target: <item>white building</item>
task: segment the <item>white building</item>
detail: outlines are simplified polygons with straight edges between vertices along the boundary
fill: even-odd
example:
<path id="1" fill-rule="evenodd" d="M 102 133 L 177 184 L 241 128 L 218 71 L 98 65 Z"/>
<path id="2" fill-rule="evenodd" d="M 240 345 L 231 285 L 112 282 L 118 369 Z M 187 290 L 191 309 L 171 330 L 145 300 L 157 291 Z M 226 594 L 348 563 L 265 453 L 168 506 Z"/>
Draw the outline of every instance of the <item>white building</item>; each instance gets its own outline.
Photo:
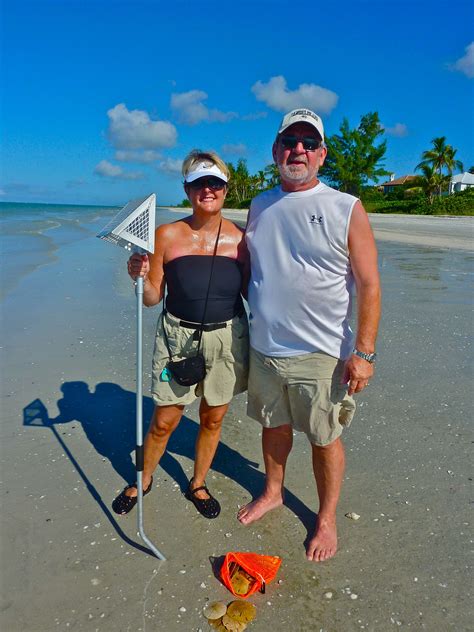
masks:
<path id="1" fill-rule="evenodd" d="M 449 184 L 449 194 L 457 192 L 462 191 L 470 187 L 474 187 L 474 175 L 468 172 L 464 172 L 464 173 L 453 176 L 452 177 Z"/>

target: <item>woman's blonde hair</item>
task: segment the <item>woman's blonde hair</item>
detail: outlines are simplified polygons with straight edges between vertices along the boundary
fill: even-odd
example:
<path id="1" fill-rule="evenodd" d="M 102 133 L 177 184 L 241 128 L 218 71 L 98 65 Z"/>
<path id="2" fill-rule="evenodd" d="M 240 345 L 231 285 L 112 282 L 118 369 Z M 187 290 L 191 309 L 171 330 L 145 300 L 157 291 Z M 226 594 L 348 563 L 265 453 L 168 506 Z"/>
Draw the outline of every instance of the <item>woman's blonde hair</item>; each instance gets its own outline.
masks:
<path id="1" fill-rule="evenodd" d="M 219 168 L 221 172 L 225 174 L 228 181 L 230 178 L 230 171 L 225 163 L 215 152 L 211 151 L 205 152 L 199 149 L 194 149 L 183 159 L 182 172 L 183 178 L 186 179 L 187 174 L 191 171 L 196 164 L 202 162 L 210 162 L 209 166 L 215 165 Z"/>

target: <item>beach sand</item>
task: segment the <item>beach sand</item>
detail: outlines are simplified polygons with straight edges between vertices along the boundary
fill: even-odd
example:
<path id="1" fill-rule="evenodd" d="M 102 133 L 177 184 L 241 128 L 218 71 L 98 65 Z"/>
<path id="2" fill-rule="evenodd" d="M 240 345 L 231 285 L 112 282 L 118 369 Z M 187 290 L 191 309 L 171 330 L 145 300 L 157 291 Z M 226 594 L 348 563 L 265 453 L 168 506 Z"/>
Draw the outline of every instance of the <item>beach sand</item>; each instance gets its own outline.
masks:
<path id="1" fill-rule="evenodd" d="M 261 490 L 263 475 L 259 426 L 245 415 L 246 394 L 236 397 L 225 420 L 220 447 L 207 483 L 224 507 L 218 520 L 206 521 L 182 495 L 191 474 L 198 416 L 196 404 L 188 408 L 155 475 L 154 491 L 145 499 L 144 521 L 147 534 L 168 559 L 162 563 L 144 551 L 136 532 L 136 514 L 118 518 L 109 505 L 126 480 L 133 480 L 135 349 L 135 298 L 125 270 L 126 253 L 93 237 L 106 221 L 88 222 L 80 239 L 62 240 L 46 262 L 14 283 L 1 303 L 3 332 L 1 453 L 2 459 L 1 561 L 2 595 L 0 628 L 6 632 L 96 631 L 185 632 L 210 629 L 200 612 L 207 601 L 233 599 L 216 577 L 219 560 L 228 551 L 248 550 L 284 558 L 276 581 L 251 599 L 258 611 L 250 630 L 345 632 L 359 630 L 469 630 L 471 625 L 469 550 L 472 533 L 469 495 L 472 482 L 468 460 L 472 443 L 472 305 L 473 255 L 465 249 L 452 247 L 452 235 L 434 247 L 429 233 L 421 244 L 406 243 L 402 229 L 413 235 L 408 218 L 400 218 L 396 241 L 378 240 L 384 297 L 376 376 L 361 397 L 356 418 L 344 435 L 347 454 L 347 471 L 338 511 L 340 547 L 335 559 L 318 565 L 305 560 L 304 541 L 312 531 L 317 508 L 310 453 L 305 438 L 297 434 L 287 473 L 287 504 L 247 528 L 235 520 L 237 509 Z M 154 328 L 158 312 L 157 308 L 144 311 L 144 392 L 148 393 Z M 147 420 L 153 406 L 148 395 L 143 402 Z M 344 517 L 350 511 L 360 515 L 358 522 Z M 472 232 L 472 219 L 462 220 Z"/>

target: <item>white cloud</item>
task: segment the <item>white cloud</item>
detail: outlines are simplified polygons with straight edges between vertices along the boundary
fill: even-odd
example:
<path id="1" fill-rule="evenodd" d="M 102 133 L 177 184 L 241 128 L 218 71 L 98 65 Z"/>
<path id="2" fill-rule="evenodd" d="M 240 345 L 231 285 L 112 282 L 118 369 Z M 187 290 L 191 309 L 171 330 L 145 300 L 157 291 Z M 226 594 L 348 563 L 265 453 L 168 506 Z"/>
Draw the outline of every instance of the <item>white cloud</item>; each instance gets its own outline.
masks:
<path id="1" fill-rule="evenodd" d="M 259 111 L 261 112 L 252 113 L 245 115 L 241 116 L 242 120 L 250 120 L 248 121 L 263 119 L 261 118 L 266 118 L 269 114 L 265 111 Z"/>
<path id="2" fill-rule="evenodd" d="M 143 179 L 143 173 L 139 172 L 126 172 L 119 166 L 113 164 L 106 160 L 102 160 L 95 166 L 94 173 L 102 177 L 106 177 L 111 178 L 127 180 L 134 180 Z"/>
<path id="3" fill-rule="evenodd" d="M 136 110 L 129 111 L 125 105 L 122 103 L 107 111 L 110 122 L 107 134 L 109 139 L 113 146 L 119 149 L 131 150 L 136 149 L 154 149 L 162 147 L 171 147 L 175 145 L 177 136 L 176 128 L 171 123 L 164 121 L 152 121 L 146 111 Z"/>
<path id="4" fill-rule="evenodd" d="M 469 78 L 474 78 L 474 42 L 471 42 L 465 49 L 465 55 L 457 60 L 454 64 L 450 65 L 451 70 L 460 72 L 464 74 Z"/>
<path id="5" fill-rule="evenodd" d="M 397 123 L 392 127 L 387 127 L 383 125 L 380 126 L 385 130 L 386 134 L 396 137 L 404 137 L 408 135 L 408 129 L 406 125 L 406 124 L 401 123 Z"/>
<path id="6" fill-rule="evenodd" d="M 115 159 L 122 162 L 132 162 L 145 164 L 150 163 L 156 161 L 161 158 L 161 154 L 159 152 L 152 150 L 137 151 L 135 150 L 117 150 L 115 154 Z"/>
<path id="7" fill-rule="evenodd" d="M 181 175 L 182 163 L 184 162 L 180 159 L 174 159 L 168 157 L 163 160 L 157 165 L 157 169 L 169 175 L 174 175 L 178 174 Z"/>
<path id="8" fill-rule="evenodd" d="M 286 79 L 282 76 L 274 76 L 266 84 L 261 81 L 256 82 L 251 89 L 258 101 L 264 102 L 267 106 L 276 111 L 285 112 L 301 107 L 305 107 L 313 110 L 319 113 L 329 113 L 336 105 L 338 101 L 338 95 L 330 90 L 314 84 L 301 84 L 297 89 L 292 91 L 288 89 Z"/>
<path id="9" fill-rule="evenodd" d="M 171 96 L 171 107 L 182 123 L 190 125 L 195 125 L 201 122 L 226 122 L 237 117 L 237 113 L 233 112 L 223 112 L 216 109 L 210 109 L 202 102 L 209 97 L 204 91 L 196 90 L 192 90 L 184 93 L 173 93 Z"/>
<path id="10" fill-rule="evenodd" d="M 237 143 L 239 144 L 224 144 L 222 147 L 222 152 L 226 154 L 238 155 L 242 155 L 246 154 L 247 150 L 247 149 L 246 145 L 242 143 Z"/>

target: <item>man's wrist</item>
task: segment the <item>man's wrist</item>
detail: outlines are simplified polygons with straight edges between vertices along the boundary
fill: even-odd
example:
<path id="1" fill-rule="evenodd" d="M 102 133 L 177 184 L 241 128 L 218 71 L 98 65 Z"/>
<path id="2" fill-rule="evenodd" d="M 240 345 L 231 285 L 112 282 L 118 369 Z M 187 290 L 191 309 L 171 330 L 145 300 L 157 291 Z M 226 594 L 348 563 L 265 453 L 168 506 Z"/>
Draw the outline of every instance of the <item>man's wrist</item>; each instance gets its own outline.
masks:
<path id="1" fill-rule="evenodd" d="M 351 353 L 365 360 L 371 364 L 375 362 L 377 355 L 375 351 L 370 353 L 361 351 L 354 347 Z"/>

